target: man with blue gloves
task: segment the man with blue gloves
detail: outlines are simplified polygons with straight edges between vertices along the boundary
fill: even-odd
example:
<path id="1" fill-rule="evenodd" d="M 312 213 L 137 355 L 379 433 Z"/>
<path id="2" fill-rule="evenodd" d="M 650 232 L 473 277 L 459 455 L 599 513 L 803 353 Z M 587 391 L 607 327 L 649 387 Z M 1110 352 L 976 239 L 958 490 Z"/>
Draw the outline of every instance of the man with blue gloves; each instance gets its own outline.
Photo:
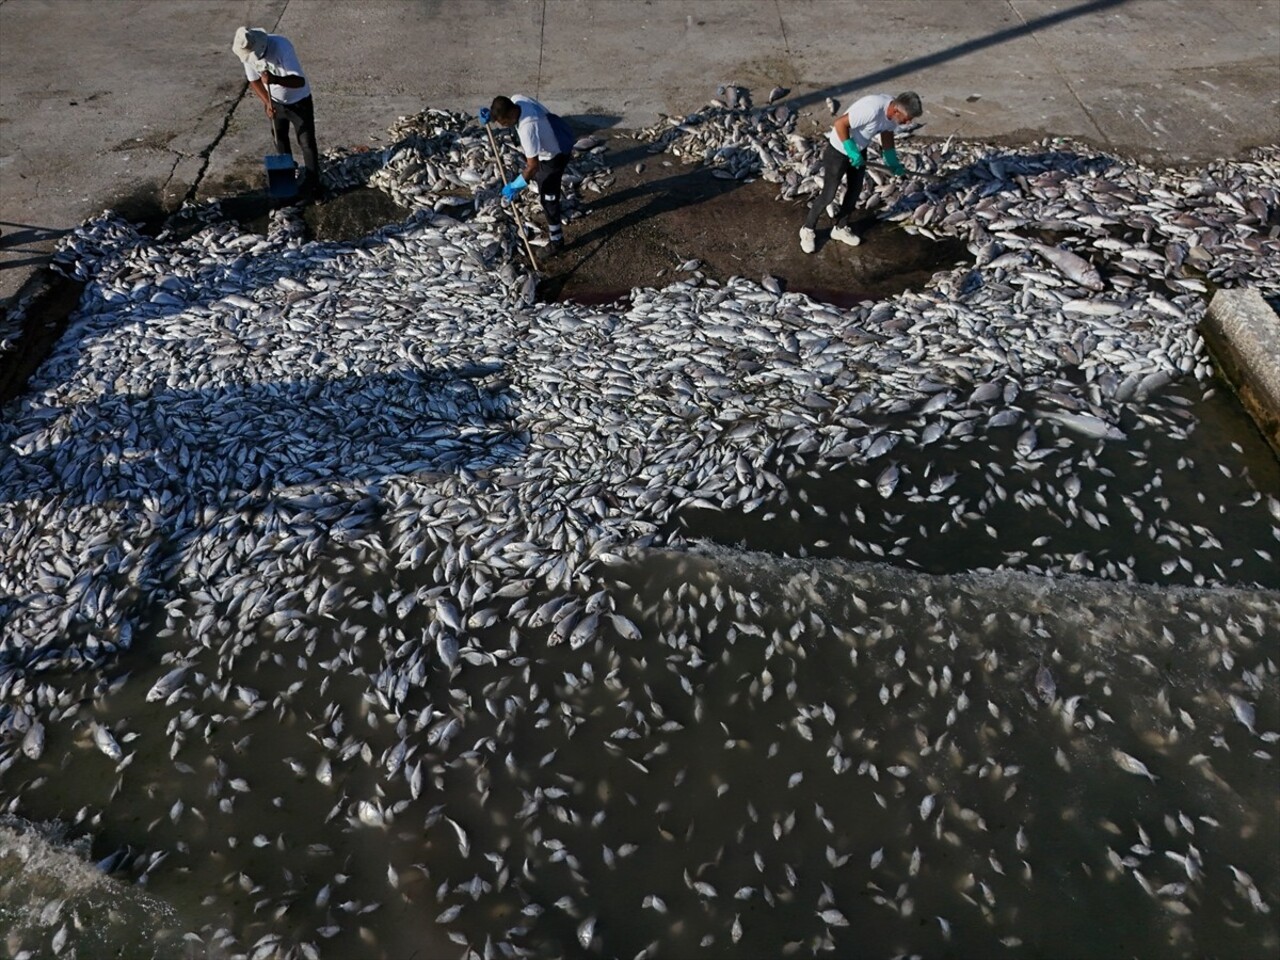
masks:
<path id="1" fill-rule="evenodd" d="M 510 98 L 503 96 L 495 97 L 489 108 L 480 110 L 481 123 L 487 123 L 491 119 L 503 127 L 515 127 L 526 162 L 522 173 L 504 186 L 502 192 L 503 199 L 510 201 L 533 180 L 537 185 L 542 208 L 547 218 L 551 251 L 558 251 L 564 246 L 561 212 L 561 182 L 573 149 L 574 137 L 564 120 L 533 99 L 518 95 Z"/>
<path id="2" fill-rule="evenodd" d="M 873 137 L 879 134 L 884 165 L 896 176 L 906 176 L 906 170 L 898 159 L 894 143 L 894 132 L 922 114 L 920 97 L 915 92 L 904 92 L 893 98 L 886 95 L 868 95 L 854 102 L 844 114 L 838 117 L 827 136 L 828 142 L 822 157 L 823 187 L 812 204 L 800 233 L 801 249 L 806 253 L 815 252 L 815 227 L 820 216 L 833 199 L 843 175 L 846 183 L 846 190 L 830 237 L 855 247 L 861 238 L 847 227 L 849 217 L 857 205 L 865 175 L 865 153 Z"/>

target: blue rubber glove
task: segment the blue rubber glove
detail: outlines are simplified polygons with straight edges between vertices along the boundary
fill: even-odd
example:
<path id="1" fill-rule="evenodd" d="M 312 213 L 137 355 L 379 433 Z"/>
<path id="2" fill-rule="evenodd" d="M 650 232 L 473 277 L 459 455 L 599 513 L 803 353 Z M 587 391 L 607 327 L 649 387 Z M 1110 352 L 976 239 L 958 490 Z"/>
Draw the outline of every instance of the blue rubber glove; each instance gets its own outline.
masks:
<path id="1" fill-rule="evenodd" d="M 862 153 L 852 139 L 847 139 L 843 141 L 843 149 L 853 167 L 858 168 L 863 166 L 864 160 Z"/>
<path id="2" fill-rule="evenodd" d="M 902 177 L 907 175 L 907 170 L 898 159 L 896 149 L 892 148 L 888 148 L 883 151 L 883 155 L 885 166 L 896 176 Z"/>
<path id="3" fill-rule="evenodd" d="M 522 174 L 502 188 L 502 198 L 507 201 L 511 201 L 518 193 L 528 185 Z"/>
<path id="4" fill-rule="evenodd" d="M 488 124 L 491 118 L 490 109 L 487 107 L 481 107 L 478 112 L 478 118 L 482 124 Z"/>

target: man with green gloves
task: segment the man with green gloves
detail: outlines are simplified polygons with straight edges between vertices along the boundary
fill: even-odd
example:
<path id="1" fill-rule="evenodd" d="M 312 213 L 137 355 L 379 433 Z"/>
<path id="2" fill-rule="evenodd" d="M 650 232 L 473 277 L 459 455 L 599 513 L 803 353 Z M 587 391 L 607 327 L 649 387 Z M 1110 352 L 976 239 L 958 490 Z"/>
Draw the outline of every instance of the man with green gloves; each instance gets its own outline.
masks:
<path id="1" fill-rule="evenodd" d="M 920 97 L 915 92 L 904 92 L 893 98 L 886 95 L 868 95 L 854 102 L 843 115 L 839 116 L 827 136 L 828 142 L 822 157 L 823 187 L 811 206 L 804 225 L 800 231 L 801 248 L 806 253 L 814 253 L 816 236 L 814 229 L 821 214 L 833 200 L 842 176 L 846 183 L 846 190 L 830 237 L 855 247 L 861 238 L 847 227 L 849 217 L 857 205 L 865 175 L 865 152 L 874 136 L 879 133 L 881 150 L 885 166 L 895 175 L 904 176 L 907 172 L 898 159 L 894 145 L 894 132 L 922 114 Z"/>

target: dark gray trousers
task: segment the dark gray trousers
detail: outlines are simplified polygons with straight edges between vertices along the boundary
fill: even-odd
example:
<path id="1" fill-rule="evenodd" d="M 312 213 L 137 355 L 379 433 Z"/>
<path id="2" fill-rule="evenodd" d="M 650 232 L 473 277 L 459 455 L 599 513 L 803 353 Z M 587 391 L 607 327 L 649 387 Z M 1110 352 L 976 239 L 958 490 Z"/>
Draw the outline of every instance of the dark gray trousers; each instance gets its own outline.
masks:
<path id="1" fill-rule="evenodd" d="M 292 156 L 288 135 L 289 127 L 293 127 L 306 171 L 306 183 L 311 186 L 319 186 L 319 163 L 315 132 L 313 98 L 309 96 L 293 104 L 276 103 L 276 114 L 273 123 L 273 133 L 276 151 Z"/>
<path id="2" fill-rule="evenodd" d="M 561 194 L 562 178 L 570 158 L 569 153 L 560 153 L 547 160 L 540 160 L 537 171 L 534 176 L 539 189 L 539 197 L 550 228 L 549 232 L 554 240 L 561 234 Z"/>
<path id="3" fill-rule="evenodd" d="M 859 199 L 865 176 L 865 165 L 856 168 L 852 166 L 843 150 L 833 147 L 828 140 L 822 158 L 823 180 L 822 189 L 811 205 L 804 226 L 809 229 L 814 229 L 822 213 L 832 201 L 838 188 L 842 175 L 846 183 L 846 190 L 834 226 L 845 226 Z"/>

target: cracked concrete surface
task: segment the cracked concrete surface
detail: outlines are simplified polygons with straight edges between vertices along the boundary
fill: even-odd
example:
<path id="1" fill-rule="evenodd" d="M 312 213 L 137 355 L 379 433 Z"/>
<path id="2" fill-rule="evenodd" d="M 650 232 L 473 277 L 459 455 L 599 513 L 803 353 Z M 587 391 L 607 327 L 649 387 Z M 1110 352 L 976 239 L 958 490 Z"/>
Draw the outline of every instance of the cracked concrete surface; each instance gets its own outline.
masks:
<path id="1" fill-rule="evenodd" d="M 261 181 L 261 157 L 271 150 L 267 122 L 229 46 L 236 26 L 249 23 L 291 37 L 315 88 L 319 147 L 379 145 L 395 118 L 430 105 L 472 111 L 498 93 L 530 92 L 582 125 L 635 128 L 700 107 L 720 82 L 742 83 L 762 93 L 775 84 L 789 86 L 813 137 L 830 122 L 823 100 L 914 87 L 925 99 L 926 136 L 986 139 L 1057 135 L 1086 139 L 1106 149 L 1169 161 L 1234 155 L 1249 145 L 1280 140 L 1280 0 L 825 0 L 465 0 L 332 2 L 325 0 L 0 0 L 0 298 L 7 306 L 51 251 L 56 234 L 111 205 L 136 220 Z"/>
<path id="2" fill-rule="evenodd" d="M 245 93 L 240 97 L 228 105 L 221 125 L 212 139 L 206 147 L 200 151 L 197 157 L 201 162 L 200 166 L 191 179 L 183 198 L 183 204 L 196 200 L 202 183 L 209 166 L 210 158 L 227 132 L 236 109 L 244 99 Z M 247 85 L 244 90 L 247 94 Z"/>

